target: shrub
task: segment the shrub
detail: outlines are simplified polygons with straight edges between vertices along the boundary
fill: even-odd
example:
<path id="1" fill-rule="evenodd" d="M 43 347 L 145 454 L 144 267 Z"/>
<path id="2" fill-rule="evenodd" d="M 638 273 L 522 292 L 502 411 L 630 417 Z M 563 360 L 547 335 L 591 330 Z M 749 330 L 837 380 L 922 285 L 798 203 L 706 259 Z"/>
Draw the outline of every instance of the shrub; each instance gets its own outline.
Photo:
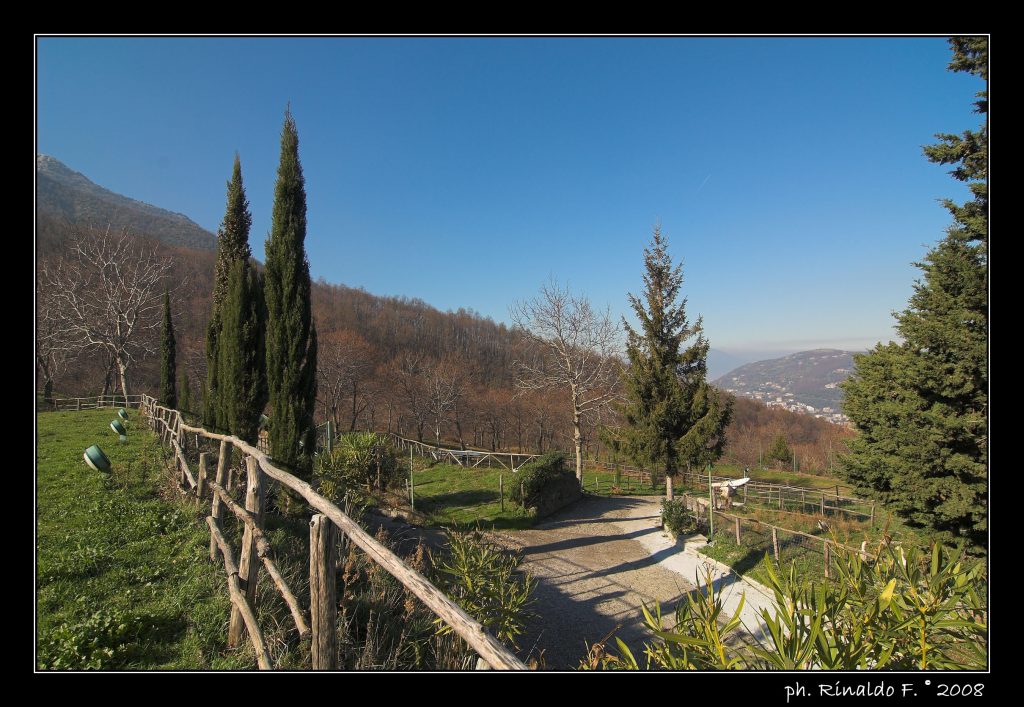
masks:
<path id="1" fill-rule="evenodd" d="M 441 558 L 434 557 L 434 568 L 441 586 L 452 599 L 500 640 L 516 646 L 515 638 L 522 633 L 525 623 L 532 615 L 528 608 L 536 581 L 528 577 L 515 574 L 518 558 L 485 541 L 478 531 L 468 533 L 449 533 L 447 553 Z M 435 620 L 439 635 L 452 634 L 452 629 L 439 618 Z"/>
<path id="2" fill-rule="evenodd" d="M 547 454 L 520 467 L 511 490 L 511 500 L 525 508 L 536 506 L 548 487 L 558 483 L 564 483 L 567 478 L 575 479 L 574 472 L 566 467 L 566 456 L 564 452 L 556 451 Z"/>
<path id="3" fill-rule="evenodd" d="M 680 499 L 662 501 L 662 516 L 664 527 L 670 532 L 677 535 L 686 535 L 697 531 L 699 521 L 686 506 L 684 501 Z"/>
<path id="4" fill-rule="evenodd" d="M 343 435 L 331 452 L 318 455 L 316 462 L 316 477 L 319 483 L 321 493 L 334 503 L 339 502 L 347 492 L 367 493 L 383 491 L 399 482 L 402 475 L 395 452 L 382 435 L 360 432 Z"/>
<path id="5" fill-rule="evenodd" d="M 879 548 L 876 559 L 865 559 L 857 551 L 835 548 L 835 581 L 800 579 L 792 565 L 785 574 L 766 556 L 775 605 L 761 612 L 770 646 L 743 651 L 727 638 L 738 627 L 742 604 L 723 628 L 715 620 L 722 610 L 721 597 L 715 593 L 709 570 L 705 573 L 706 592 L 692 592 L 676 611 L 676 626 L 668 631 L 662 625 L 660 607 L 644 612 L 647 627 L 657 640 L 646 645 L 647 668 L 661 669 L 850 670 L 983 669 L 987 668 L 983 563 L 966 564 L 959 551 L 948 557 L 941 545 L 932 545 L 930 557 L 886 543 Z M 603 642 L 593 645 L 580 668 L 640 670 L 640 664 L 621 640 L 618 654 L 607 652 Z"/>

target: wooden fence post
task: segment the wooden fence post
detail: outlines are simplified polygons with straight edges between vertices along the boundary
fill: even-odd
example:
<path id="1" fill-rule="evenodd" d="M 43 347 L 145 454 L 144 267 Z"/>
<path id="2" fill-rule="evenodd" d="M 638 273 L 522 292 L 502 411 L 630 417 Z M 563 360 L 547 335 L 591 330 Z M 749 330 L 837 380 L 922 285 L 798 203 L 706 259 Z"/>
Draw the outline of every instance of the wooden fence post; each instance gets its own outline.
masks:
<path id="1" fill-rule="evenodd" d="M 336 600 L 335 565 L 335 534 L 333 522 L 323 514 L 315 514 L 310 522 L 310 574 L 311 638 L 312 670 L 331 670 L 336 668 L 337 645 L 336 628 L 337 605 Z"/>
<path id="2" fill-rule="evenodd" d="M 76 400 L 77 406 L 77 411 L 81 411 L 81 398 L 77 398 Z"/>
<path id="3" fill-rule="evenodd" d="M 776 562 L 780 562 L 780 555 L 778 538 L 777 531 L 776 527 L 772 526 L 772 539 L 774 555 Z"/>
<path id="4" fill-rule="evenodd" d="M 215 480 L 217 484 L 224 488 L 227 475 L 227 467 L 230 463 L 231 451 L 231 446 L 226 440 L 222 440 L 220 446 L 218 464 L 216 472 Z M 223 516 L 224 512 L 219 495 L 215 493 L 212 500 L 211 515 L 218 529 L 222 529 Z M 216 561 L 218 547 L 215 539 L 211 533 L 210 552 L 211 560 Z"/>
<path id="5" fill-rule="evenodd" d="M 820 512 L 823 518 L 825 515 L 824 494 L 822 490 L 821 497 Z"/>
<path id="6" fill-rule="evenodd" d="M 501 512 L 504 513 L 505 509 L 504 503 L 503 486 L 503 475 L 499 473 L 499 492 L 501 507 Z"/>
<path id="7" fill-rule="evenodd" d="M 830 544 L 826 539 L 824 542 L 824 575 L 826 579 L 830 579 Z"/>
<path id="8" fill-rule="evenodd" d="M 870 519 L 870 523 L 872 527 L 874 526 L 875 516 L 875 503 L 872 503 L 871 510 Z"/>
<path id="9" fill-rule="evenodd" d="M 251 606 L 255 606 L 256 587 L 258 578 L 259 562 L 256 552 L 254 533 L 247 522 L 242 537 L 242 546 L 239 564 L 239 579 L 246 597 Z M 245 459 L 247 474 L 247 485 L 245 507 L 255 518 L 257 528 L 263 529 L 263 519 L 264 495 L 261 470 L 255 458 L 250 456 Z M 233 604 L 228 634 L 228 647 L 236 647 L 241 642 L 245 626 L 241 611 Z"/>
<path id="10" fill-rule="evenodd" d="M 674 492 L 673 481 L 672 476 L 666 475 L 666 497 L 668 501 L 672 501 L 674 498 Z"/>
<path id="11" fill-rule="evenodd" d="M 741 546 L 741 539 L 740 522 L 738 517 L 734 518 L 735 528 L 735 537 L 737 546 Z"/>
<path id="12" fill-rule="evenodd" d="M 205 494 L 208 471 L 208 454 L 204 452 L 199 454 L 199 463 L 197 485 L 196 492 L 197 498 L 201 501 Z"/>

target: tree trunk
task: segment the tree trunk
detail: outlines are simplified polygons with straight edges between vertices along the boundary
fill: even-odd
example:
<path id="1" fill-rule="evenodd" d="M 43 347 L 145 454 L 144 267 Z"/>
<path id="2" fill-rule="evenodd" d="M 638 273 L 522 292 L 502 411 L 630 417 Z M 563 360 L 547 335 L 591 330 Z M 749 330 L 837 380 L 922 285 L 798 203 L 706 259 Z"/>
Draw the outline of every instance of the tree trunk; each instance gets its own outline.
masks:
<path id="1" fill-rule="evenodd" d="M 580 420 L 580 416 L 578 410 L 574 412 L 573 421 L 574 443 L 576 455 L 576 474 L 581 486 L 583 485 L 583 469 L 582 440 Z"/>
<path id="2" fill-rule="evenodd" d="M 122 392 L 127 401 L 128 392 L 126 380 L 126 372 L 127 366 L 118 358 L 117 364 Z"/>

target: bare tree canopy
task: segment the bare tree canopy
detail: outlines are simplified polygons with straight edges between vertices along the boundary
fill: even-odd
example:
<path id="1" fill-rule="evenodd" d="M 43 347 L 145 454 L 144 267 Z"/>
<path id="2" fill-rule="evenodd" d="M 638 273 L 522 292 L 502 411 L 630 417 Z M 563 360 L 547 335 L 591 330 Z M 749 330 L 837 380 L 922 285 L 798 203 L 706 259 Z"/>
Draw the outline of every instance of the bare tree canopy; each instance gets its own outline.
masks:
<path id="1" fill-rule="evenodd" d="M 584 416 L 598 413 L 619 395 L 617 387 L 620 363 L 618 330 L 611 317 L 610 308 L 597 312 L 585 296 L 576 296 L 553 280 L 541 286 L 539 296 L 512 306 L 511 315 L 514 325 L 523 334 L 527 344 L 525 355 L 514 363 L 517 387 L 522 391 L 552 388 L 567 392 L 571 401 L 577 477 L 582 483 L 582 420 Z"/>
<path id="2" fill-rule="evenodd" d="M 45 263 L 40 267 L 38 283 L 49 306 L 39 309 L 39 332 L 50 351 L 75 354 L 91 349 L 103 349 L 117 367 L 123 395 L 128 396 L 127 373 L 133 363 L 157 350 L 157 334 L 160 328 L 164 289 L 174 290 L 168 278 L 171 268 L 171 259 L 159 257 L 153 250 L 142 245 L 125 230 L 115 235 L 108 231 L 80 233 L 72 237 L 66 257 L 54 263 Z"/>

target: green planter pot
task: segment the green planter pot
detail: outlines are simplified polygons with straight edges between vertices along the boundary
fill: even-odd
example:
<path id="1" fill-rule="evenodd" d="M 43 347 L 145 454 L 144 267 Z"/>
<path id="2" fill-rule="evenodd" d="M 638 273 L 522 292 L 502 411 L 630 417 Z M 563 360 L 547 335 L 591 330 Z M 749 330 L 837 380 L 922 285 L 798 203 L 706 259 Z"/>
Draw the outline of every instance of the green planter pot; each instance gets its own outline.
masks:
<path id="1" fill-rule="evenodd" d="M 121 408 L 120 410 L 119 408 L 117 415 L 123 420 L 127 421 L 128 419 L 128 415 L 127 411 L 123 408 Z"/>
<path id="2" fill-rule="evenodd" d="M 98 445 L 94 445 L 85 450 L 83 457 L 86 462 L 92 469 L 105 473 L 110 473 L 111 469 L 111 465 L 109 460 Z"/>
<path id="3" fill-rule="evenodd" d="M 125 428 L 121 421 L 117 419 L 110 422 L 110 428 L 116 433 L 120 436 L 126 436 L 127 433 Z"/>

